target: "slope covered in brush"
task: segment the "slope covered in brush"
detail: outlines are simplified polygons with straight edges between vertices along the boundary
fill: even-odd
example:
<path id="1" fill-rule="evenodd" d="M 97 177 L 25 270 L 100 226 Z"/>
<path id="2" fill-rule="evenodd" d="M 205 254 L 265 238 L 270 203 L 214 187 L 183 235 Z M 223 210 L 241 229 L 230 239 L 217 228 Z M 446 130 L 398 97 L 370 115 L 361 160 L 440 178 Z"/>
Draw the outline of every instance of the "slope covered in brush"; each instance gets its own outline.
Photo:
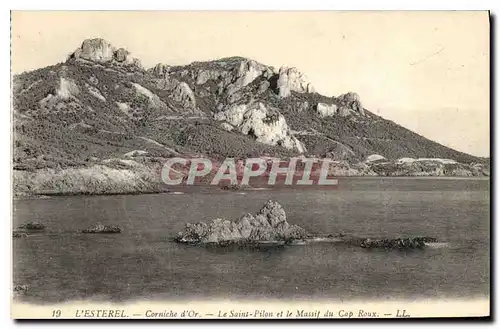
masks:
<path id="1" fill-rule="evenodd" d="M 203 155 L 218 159 L 229 157 L 274 156 L 287 157 L 299 155 L 326 157 L 352 164 L 365 161 L 371 154 L 378 154 L 393 162 L 401 158 L 442 158 L 464 163 L 485 163 L 485 160 L 440 145 L 376 115 L 364 108 L 358 95 L 351 92 L 335 97 L 329 97 L 318 94 L 307 77 L 295 68 L 283 67 L 279 69 L 242 57 L 231 57 L 205 62 L 195 62 L 185 66 L 170 66 L 163 63 L 147 70 L 124 48 L 117 49 L 103 39 L 88 39 L 62 63 L 13 76 L 14 148 L 14 169 L 28 171 L 104 165 L 114 159 L 130 159 L 146 167 L 160 163 L 163 159 L 175 155 Z"/>

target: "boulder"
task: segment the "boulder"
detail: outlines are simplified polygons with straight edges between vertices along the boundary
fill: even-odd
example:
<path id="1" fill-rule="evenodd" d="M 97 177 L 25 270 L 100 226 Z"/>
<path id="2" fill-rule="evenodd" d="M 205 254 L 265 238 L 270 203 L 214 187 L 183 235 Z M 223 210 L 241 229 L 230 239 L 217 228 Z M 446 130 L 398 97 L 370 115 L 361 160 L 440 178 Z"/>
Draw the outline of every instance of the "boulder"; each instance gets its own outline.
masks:
<path id="1" fill-rule="evenodd" d="M 75 51 L 75 57 L 85 59 L 96 62 L 108 62 L 112 60 L 114 55 L 115 49 L 110 43 L 103 39 L 99 38 L 89 39 L 84 40 L 80 48 Z"/>
<path id="2" fill-rule="evenodd" d="M 207 224 L 202 222 L 193 224 L 186 224 L 184 231 L 178 233 L 175 241 L 179 243 L 196 244 L 216 243 L 221 245 L 234 244 L 249 244 L 262 242 L 285 241 L 290 241 L 296 239 L 305 239 L 310 235 L 302 228 L 295 225 L 290 225 L 287 221 L 285 212 L 282 206 L 276 201 L 268 200 L 254 217 L 252 214 L 246 214 L 236 221 L 231 221 L 219 218 Z"/>
<path id="3" fill-rule="evenodd" d="M 233 130 L 235 128 L 232 125 L 226 122 L 222 122 L 224 123 L 221 123 L 221 128 L 229 132 Z"/>
<path id="4" fill-rule="evenodd" d="M 123 48 L 119 48 L 115 53 L 114 56 L 115 60 L 119 62 L 124 62 L 126 61 L 129 54 L 130 54 L 127 50 Z"/>
<path id="5" fill-rule="evenodd" d="M 340 105 L 341 106 L 338 107 L 342 109 L 342 113 L 339 113 L 344 116 L 349 114 L 347 110 L 352 110 L 355 114 L 363 116 L 365 115 L 364 109 L 361 103 L 359 95 L 353 92 L 348 92 L 348 93 L 340 95 L 340 96 L 336 98 Z"/>
<path id="6" fill-rule="evenodd" d="M 82 59 L 98 63 L 113 63 L 123 65 L 131 65 L 139 67 L 142 67 L 139 60 L 130 56 L 130 53 L 126 49 L 122 48 L 117 49 L 111 45 L 108 41 L 100 38 L 96 38 L 92 39 L 88 39 L 84 40 L 80 48 L 76 49 L 70 57 L 77 59 Z"/>
<path id="7" fill-rule="evenodd" d="M 278 111 L 272 108 L 267 109 L 263 103 L 258 103 L 257 106 L 250 107 L 243 115 L 243 121 L 240 127 L 241 132 L 246 135 L 253 135 L 259 143 L 260 142 L 271 145 L 276 145 L 281 140 L 285 139 L 288 134 L 289 129 L 285 119 Z"/>

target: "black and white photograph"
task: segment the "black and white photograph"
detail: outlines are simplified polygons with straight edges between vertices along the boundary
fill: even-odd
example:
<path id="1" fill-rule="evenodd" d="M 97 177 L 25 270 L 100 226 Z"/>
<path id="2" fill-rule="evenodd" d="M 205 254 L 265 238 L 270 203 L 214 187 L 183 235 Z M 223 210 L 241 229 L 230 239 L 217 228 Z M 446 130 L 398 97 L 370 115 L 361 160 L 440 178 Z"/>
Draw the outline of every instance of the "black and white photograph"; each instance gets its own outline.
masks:
<path id="1" fill-rule="evenodd" d="M 12 255 L 11 318 L 18 319 L 333 319 L 489 317 L 491 284 L 490 133 L 490 12 L 481 11 L 11 11 L 11 113 Z"/>

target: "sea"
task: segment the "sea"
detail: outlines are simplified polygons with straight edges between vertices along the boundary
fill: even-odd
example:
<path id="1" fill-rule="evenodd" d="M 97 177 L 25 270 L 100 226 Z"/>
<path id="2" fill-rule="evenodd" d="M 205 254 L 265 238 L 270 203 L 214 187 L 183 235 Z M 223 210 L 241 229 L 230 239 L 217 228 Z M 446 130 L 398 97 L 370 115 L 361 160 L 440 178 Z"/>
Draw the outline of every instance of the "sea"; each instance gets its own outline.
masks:
<path id="1" fill-rule="evenodd" d="M 116 302 L 141 301 L 237 299 L 254 300 L 327 300 L 334 301 L 469 298 L 490 298 L 490 180 L 474 178 L 338 178 L 338 185 L 336 189 L 285 188 L 226 191 L 217 189 L 187 188 L 169 193 L 137 195 L 82 196 L 62 196 L 14 201 L 13 229 L 27 222 L 40 222 L 46 225 L 45 231 L 22 238 L 13 238 L 13 285 L 29 285 L 29 290 L 15 297 L 23 302 L 47 304 L 82 300 Z M 442 244 L 420 250 L 369 250 L 354 246 L 324 243 L 245 249 L 210 248 L 177 244 L 172 239 L 188 222 L 209 221 L 216 218 L 236 219 L 248 212 L 256 213 L 269 198 L 283 204 L 289 223 L 301 226 L 311 233 L 320 235 L 341 233 L 361 237 L 383 237 L 428 236 L 437 238 Z M 121 234 L 83 234 L 79 231 L 97 223 L 117 225 L 123 229 Z"/>

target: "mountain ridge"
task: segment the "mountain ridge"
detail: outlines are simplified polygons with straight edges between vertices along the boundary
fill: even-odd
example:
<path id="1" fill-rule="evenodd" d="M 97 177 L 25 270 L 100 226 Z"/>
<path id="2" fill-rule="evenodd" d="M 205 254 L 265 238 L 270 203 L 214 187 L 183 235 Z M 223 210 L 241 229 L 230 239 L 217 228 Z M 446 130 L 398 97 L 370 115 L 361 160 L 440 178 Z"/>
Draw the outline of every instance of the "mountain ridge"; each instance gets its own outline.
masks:
<path id="1" fill-rule="evenodd" d="M 360 97 L 352 91 L 333 98 L 318 94 L 306 76 L 294 67 L 276 68 L 239 56 L 172 66 L 160 63 L 147 69 L 124 48 L 116 48 L 103 39 L 86 39 L 63 63 L 12 76 L 14 129 L 14 170 L 20 178 L 16 186 L 25 193 L 37 193 L 43 189 L 54 189 L 54 176 L 64 170 L 95 167 L 101 173 L 109 168 L 136 178 L 136 173 L 141 171 L 141 186 L 147 189 L 157 189 L 161 182 L 150 170 L 172 155 L 207 156 L 218 160 L 228 157 L 242 158 L 254 156 L 303 156 L 326 157 L 339 162 L 339 173 L 346 175 L 437 175 L 466 176 L 489 175 L 487 160 L 454 150 L 432 141 L 375 114 L 363 107 Z M 382 156 L 376 164 L 366 160 L 373 154 Z M 456 163 L 443 163 L 428 158 L 451 159 Z M 141 151 L 138 157 L 125 156 L 134 151 Z M 417 161 L 399 163 L 403 158 L 412 158 Z M 43 184 L 29 182 L 46 179 Z"/>

